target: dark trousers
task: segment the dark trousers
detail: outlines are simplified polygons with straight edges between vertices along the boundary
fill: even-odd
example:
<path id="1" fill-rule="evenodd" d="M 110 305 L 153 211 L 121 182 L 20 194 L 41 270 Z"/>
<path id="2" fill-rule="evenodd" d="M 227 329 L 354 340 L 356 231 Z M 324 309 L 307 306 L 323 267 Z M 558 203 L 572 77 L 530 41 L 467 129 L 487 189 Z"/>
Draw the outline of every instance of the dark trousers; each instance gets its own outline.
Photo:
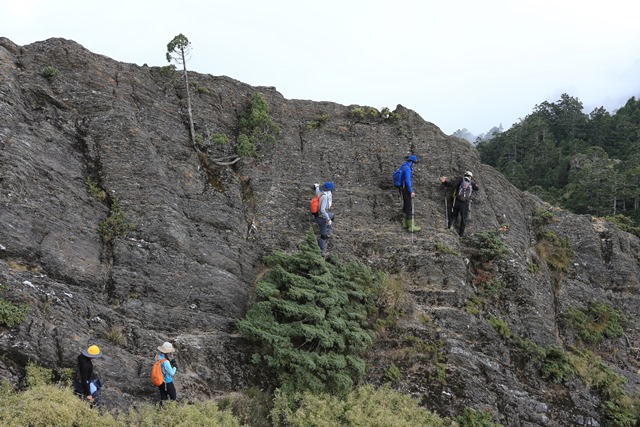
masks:
<path id="1" fill-rule="evenodd" d="M 412 201 L 411 194 L 406 187 L 402 187 L 400 191 L 402 196 L 402 209 L 404 216 L 404 218 L 408 219 L 412 219 L 413 217 Z"/>
<path id="2" fill-rule="evenodd" d="M 160 390 L 161 401 L 169 400 L 169 399 L 174 401 L 177 399 L 177 395 L 175 387 L 172 381 L 169 383 L 164 383 L 159 386 L 158 385 L 159 392 Z"/>
<path id="3" fill-rule="evenodd" d="M 331 234 L 331 226 L 329 226 L 325 217 L 320 214 L 315 216 L 315 220 L 318 225 L 320 234 L 320 238 L 318 239 L 318 243 L 320 248 L 323 255 L 324 256 L 326 252 L 326 248 L 328 236 Z M 334 217 L 334 213 L 328 213 L 328 214 L 333 222 Z"/>
<path id="4" fill-rule="evenodd" d="M 466 226 L 468 218 L 469 209 L 470 201 L 462 201 L 454 199 L 452 210 L 448 222 L 448 228 L 450 228 L 460 214 L 459 229 L 458 234 L 463 237 Z"/>

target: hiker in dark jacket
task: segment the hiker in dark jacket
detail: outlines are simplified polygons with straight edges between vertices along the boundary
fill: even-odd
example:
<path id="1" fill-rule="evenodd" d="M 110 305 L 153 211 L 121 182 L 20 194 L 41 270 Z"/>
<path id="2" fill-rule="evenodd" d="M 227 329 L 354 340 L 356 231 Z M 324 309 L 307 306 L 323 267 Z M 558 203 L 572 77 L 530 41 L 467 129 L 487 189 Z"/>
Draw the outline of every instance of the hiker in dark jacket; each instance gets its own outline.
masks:
<path id="1" fill-rule="evenodd" d="M 82 396 L 93 404 L 98 407 L 102 407 L 102 403 L 99 391 L 101 387 L 101 383 L 94 373 L 92 360 L 94 359 L 101 358 L 103 354 L 97 345 L 92 345 L 85 349 L 84 349 L 78 357 L 78 368 L 80 379 L 79 391 Z"/>
<path id="2" fill-rule="evenodd" d="M 332 192 L 335 187 L 332 182 L 328 181 L 321 186 L 315 185 L 315 190 L 316 196 L 320 196 L 319 201 L 319 209 L 317 214 L 315 214 L 315 220 L 319 228 L 320 235 L 318 242 L 323 257 L 326 257 L 327 240 L 332 230 L 332 226 L 335 215 L 332 213 L 328 212 L 332 204 Z"/>
<path id="3" fill-rule="evenodd" d="M 466 171 L 463 177 L 450 180 L 443 176 L 438 178 L 444 187 L 454 187 L 454 189 L 452 208 L 449 213 L 447 227 L 449 230 L 460 214 L 459 228 L 458 232 L 459 236 L 463 236 L 464 234 L 468 218 L 471 196 L 473 191 L 478 191 L 479 187 L 473 179 L 473 175 L 471 171 Z"/>
<path id="4" fill-rule="evenodd" d="M 402 184 L 400 191 L 402 196 L 403 228 L 404 228 L 411 232 L 416 232 L 421 230 L 421 227 L 417 227 L 414 222 L 413 198 L 416 196 L 412 186 L 412 174 L 413 166 L 417 161 L 417 157 L 414 155 L 410 155 L 406 157 L 405 162 L 400 168 L 402 171 Z"/>

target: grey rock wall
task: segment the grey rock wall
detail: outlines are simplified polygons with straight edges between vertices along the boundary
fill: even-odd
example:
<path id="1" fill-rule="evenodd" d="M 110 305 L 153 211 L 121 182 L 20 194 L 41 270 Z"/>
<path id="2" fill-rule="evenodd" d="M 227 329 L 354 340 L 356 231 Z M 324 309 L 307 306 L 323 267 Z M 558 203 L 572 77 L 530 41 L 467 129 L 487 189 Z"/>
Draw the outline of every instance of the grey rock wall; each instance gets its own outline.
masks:
<path id="1" fill-rule="evenodd" d="M 75 357 L 88 343 L 97 342 L 106 354 L 95 366 L 104 379 L 106 399 L 115 405 L 156 396 L 148 378 L 155 347 L 170 339 L 178 349 L 179 373 L 175 378 L 179 394 L 187 399 L 213 396 L 243 388 L 260 380 L 234 324 L 249 307 L 255 282 L 263 270 L 262 256 L 274 250 L 294 251 L 313 222 L 307 211 L 311 184 L 328 180 L 335 182 L 334 211 L 337 215 L 329 253 L 345 259 L 356 259 L 403 278 L 407 285 L 406 317 L 382 332 L 369 356 L 368 382 L 382 383 L 392 363 L 403 373 L 394 385 L 445 416 L 460 414 L 465 406 L 492 411 L 495 421 L 510 426 L 565 426 L 604 422 L 600 397 L 577 379 L 563 386 L 542 381 L 535 368 L 485 321 L 491 315 L 501 317 L 513 333 L 544 346 L 577 344 L 575 335 L 562 326 L 561 315 L 566 309 L 595 302 L 609 303 L 631 316 L 623 338 L 606 342 L 593 350 L 626 379 L 629 393 L 638 387 L 638 259 L 639 239 L 602 221 L 557 210 L 546 228 L 571 241 L 575 254 L 567 271 L 558 276 L 535 251 L 538 235 L 531 218 L 545 205 L 532 195 L 518 191 L 493 169 L 480 163 L 475 147 L 448 135 L 400 104 L 395 109 L 401 120 L 359 122 L 349 115 L 353 107 L 333 103 L 286 99 L 272 87 L 252 87 L 227 77 L 189 73 L 194 86 L 193 107 L 196 131 L 206 136 L 224 132 L 232 142 L 225 146 L 206 145 L 199 156 L 190 143 L 183 88 L 158 68 L 120 63 L 92 53 L 70 40 L 54 39 L 19 47 L 3 37 L 0 41 L 0 267 L 3 298 L 32 308 L 27 320 L 17 328 L 0 327 L 0 377 L 16 382 L 28 360 L 53 368 L 75 367 Z M 474 197 L 468 235 L 509 226 L 500 236 L 510 249 L 506 258 L 487 267 L 476 264 L 470 243 L 444 227 L 445 193 L 437 177 L 458 175 L 472 169 L 482 189 Z M 276 144 L 260 146 L 257 157 L 222 166 L 215 161 L 233 159 L 239 116 L 255 91 L 262 92 L 281 131 Z M 391 186 L 391 174 L 410 151 L 420 157 L 414 173 L 416 223 L 424 228 L 413 236 L 401 229 L 401 210 L 397 192 Z M 506 284 L 498 299 L 479 313 L 470 313 L 469 300 L 479 292 L 478 269 L 486 269 Z M 135 229 L 123 237 L 106 243 L 97 231 L 116 199 Z M 109 195 L 104 202 L 92 197 L 86 189 L 89 176 Z M 56 66 L 60 73 L 50 80 L 39 75 L 44 66 Z M 305 124 L 325 114 L 329 120 L 315 128 Z"/>

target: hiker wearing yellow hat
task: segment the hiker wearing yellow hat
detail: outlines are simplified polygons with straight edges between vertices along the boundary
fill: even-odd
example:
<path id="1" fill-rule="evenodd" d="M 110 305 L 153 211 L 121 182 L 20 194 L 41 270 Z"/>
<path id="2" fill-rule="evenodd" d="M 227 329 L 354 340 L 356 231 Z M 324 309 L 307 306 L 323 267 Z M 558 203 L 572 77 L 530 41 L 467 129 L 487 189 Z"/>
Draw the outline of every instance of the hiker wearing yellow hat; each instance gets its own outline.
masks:
<path id="1" fill-rule="evenodd" d="M 177 368 L 177 363 L 175 359 L 170 360 L 168 356 L 176 350 L 170 342 L 164 342 L 162 345 L 157 347 L 158 353 L 154 358 L 154 366 L 151 375 L 153 383 L 157 385 L 160 392 L 161 402 L 170 399 L 176 401 L 177 395 L 173 380 L 173 376 L 175 375 Z M 155 380 L 154 376 L 158 376 L 160 374 L 162 383 Z"/>
<path id="2" fill-rule="evenodd" d="M 81 354 L 78 357 L 78 369 L 80 377 L 80 384 L 79 391 L 82 396 L 93 404 L 99 407 L 102 407 L 102 403 L 99 391 L 101 387 L 101 382 L 94 372 L 92 360 L 95 359 L 101 358 L 103 355 L 100 349 L 97 345 L 93 344 L 82 350 Z"/>

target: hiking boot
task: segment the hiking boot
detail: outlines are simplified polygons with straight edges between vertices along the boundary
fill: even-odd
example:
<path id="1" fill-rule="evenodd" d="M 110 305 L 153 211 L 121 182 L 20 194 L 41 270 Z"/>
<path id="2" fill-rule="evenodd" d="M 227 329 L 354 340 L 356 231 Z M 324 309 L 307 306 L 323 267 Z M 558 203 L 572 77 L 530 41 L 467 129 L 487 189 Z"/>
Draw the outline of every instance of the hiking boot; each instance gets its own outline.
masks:
<path id="1" fill-rule="evenodd" d="M 407 230 L 411 232 L 417 232 L 421 230 L 421 227 L 416 226 L 414 223 L 414 219 L 408 219 L 407 222 Z"/>
<path id="2" fill-rule="evenodd" d="M 318 238 L 318 243 L 320 248 L 322 257 L 325 257 L 326 255 L 326 247 L 327 245 L 326 240 L 320 238 L 319 240 Z"/>
<path id="3" fill-rule="evenodd" d="M 402 227 L 405 229 L 409 228 L 408 227 L 408 219 L 404 218 L 403 219 Z"/>

